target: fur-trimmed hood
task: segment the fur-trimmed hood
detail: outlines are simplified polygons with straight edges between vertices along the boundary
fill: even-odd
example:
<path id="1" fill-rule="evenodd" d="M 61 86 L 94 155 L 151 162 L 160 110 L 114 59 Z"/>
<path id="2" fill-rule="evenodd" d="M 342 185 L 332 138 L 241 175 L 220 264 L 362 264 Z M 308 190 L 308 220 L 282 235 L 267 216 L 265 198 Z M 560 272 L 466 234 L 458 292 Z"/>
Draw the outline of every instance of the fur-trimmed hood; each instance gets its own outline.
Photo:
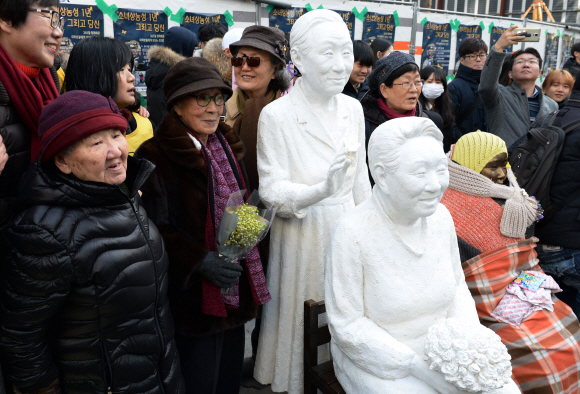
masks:
<path id="1" fill-rule="evenodd" d="M 161 46 L 154 46 L 149 49 L 147 55 L 150 61 L 146 76 L 146 84 L 149 89 L 162 89 L 164 80 L 167 73 L 170 68 L 185 58 L 185 57 L 175 52 L 170 48 Z"/>
<path id="2" fill-rule="evenodd" d="M 185 59 L 185 57 L 175 52 L 171 48 L 160 46 L 152 46 L 148 51 L 147 55 L 150 61 L 150 62 L 156 60 L 161 63 L 171 67 L 176 64 L 180 61 Z"/>
<path id="3" fill-rule="evenodd" d="M 203 57 L 208 60 L 217 67 L 223 80 L 231 83 L 232 79 L 232 67 L 230 59 L 226 55 L 222 47 L 222 38 L 215 38 L 208 41 L 203 51 Z"/>

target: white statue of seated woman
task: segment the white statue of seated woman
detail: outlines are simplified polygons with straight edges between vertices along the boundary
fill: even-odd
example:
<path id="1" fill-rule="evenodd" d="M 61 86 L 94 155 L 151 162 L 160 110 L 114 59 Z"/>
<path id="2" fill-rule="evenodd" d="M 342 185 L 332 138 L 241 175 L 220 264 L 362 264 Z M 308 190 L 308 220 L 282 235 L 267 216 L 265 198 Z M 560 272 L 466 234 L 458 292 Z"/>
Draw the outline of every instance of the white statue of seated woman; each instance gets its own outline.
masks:
<path id="1" fill-rule="evenodd" d="M 413 117 L 392 120 L 378 127 L 371 137 L 368 149 L 369 167 L 376 183 L 371 198 L 344 215 L 335 225 L 328 250 L 325 275 L 325 300 L 332 339 L 331 346 L 336 376 L 348 394 L 402 394 L 460 393 L 464 392 L 445 379 L 442 373 L 430 369 L 425 352 L 425 343 L 428 329 L 442 319 L 456 318 L 474 325 L 480 325 L 474 303 L 467 287 L 461 265 L 453 222 L 449 212 L 439 202 L 449 182 L 447 160 L 442 147 L 442 134 L 430 119 Z M 492 393 L 521 393 L 510 378 L 508 384 Z"/>

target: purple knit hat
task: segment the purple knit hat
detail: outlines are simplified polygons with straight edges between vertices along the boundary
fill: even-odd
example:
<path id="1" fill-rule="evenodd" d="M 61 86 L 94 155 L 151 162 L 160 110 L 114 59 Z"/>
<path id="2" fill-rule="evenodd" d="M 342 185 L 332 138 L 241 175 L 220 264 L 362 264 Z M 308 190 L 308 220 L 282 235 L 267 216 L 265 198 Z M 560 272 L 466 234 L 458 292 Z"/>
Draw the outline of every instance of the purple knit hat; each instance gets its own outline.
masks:
<path id="1" fill-rule="evenodd" d="M 41 140 L 41 162 L 46 162 L 63 150 L 86 137 L 97 132 L 110 129 L 117 129 L 125 132 L 128 127 L 129 112 L 125 110 L 120 111 L 114 101 L 101 95 L 79 90 L 75 90 L 62 95 L 43 108 L 39 120 L 38 133 Z"/>

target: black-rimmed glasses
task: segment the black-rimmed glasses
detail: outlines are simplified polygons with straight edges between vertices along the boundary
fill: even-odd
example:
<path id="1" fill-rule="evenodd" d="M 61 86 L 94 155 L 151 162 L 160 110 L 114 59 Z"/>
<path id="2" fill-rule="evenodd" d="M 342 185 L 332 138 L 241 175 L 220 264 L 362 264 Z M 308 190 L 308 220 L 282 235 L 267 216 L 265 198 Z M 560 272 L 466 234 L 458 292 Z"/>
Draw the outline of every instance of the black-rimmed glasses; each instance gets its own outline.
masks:
<path id="1" fill-rule="evenodd" d="M 197 104 L 202 107 L 205 107 L 209 105 L 213 98 L 215 105 L 220 106 L 224 104 L 228 97 L 228 95 L 224 94 L 220 94 L 213 96 L 208 95 L 210 94 L 201 94 L 203 95 L 191 96 L 192 97 L 196 98 Z"/>
<path id="2" fill-rule="evenodd" d="M 37 12 L 41 13 L 42 16 L 50 19 L 50 26 L 54 29 L 58 28 L 59 26 L 60 30 L 64 32 L 65 22 L 65 18 L 61 16 L 60 17 L 59 11 L 39 9 L 33 8 L 29 8 L 29 11 Z M 44 16 L 44 14 L 50 14 L 50 16 Z"/>
<path id="3" fill-rule="evenodd" d="M 469 60 L 473 60 L 478 59 L 484 60 L 487 58 L 487 54 L 483 53 L 484 54 L 474 54 L 466 55 L 463 57 Z"/>

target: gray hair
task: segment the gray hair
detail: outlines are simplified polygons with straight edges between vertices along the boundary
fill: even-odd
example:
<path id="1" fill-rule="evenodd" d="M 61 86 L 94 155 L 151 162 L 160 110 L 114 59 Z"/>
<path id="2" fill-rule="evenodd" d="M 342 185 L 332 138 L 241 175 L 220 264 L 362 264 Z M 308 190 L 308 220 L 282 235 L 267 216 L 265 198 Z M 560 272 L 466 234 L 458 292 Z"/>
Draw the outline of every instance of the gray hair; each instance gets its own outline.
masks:
<path id="1" fill-rule="evenodd" d="M 434 123 L 429 118 L 416 117 L 412 116 L 390 120 L 384 123 L 375 129 L 371 135 L 368 147 L 368 154 L 369 168 L 374 179 L 376 179 L 375 168 L 379 163 L 384 165 L 387 172 L 391 174 L 396 171 L 400 163 L 400 148 L 408 141 L 414 138 L 426 136 L 436 139 L 442 147 L 443 135 Z"/>
<path id="2" fill-rule="evenodd" d="M 69 155 L 73 153 L 76 148 L 80 145 L 81 140 L 79 140 L 66 148 L 61 152 L 65 155 Z"/>
<path id="3" fill-rule="evenodd" d="M 348 29 L 344 21 L 340 15 L 334 11 L 323 9 L 317 9 L 302 15 L 301 17 L 297 19 L 291 30 L 290 37 L 290 47 L 304 54 L 310 51 L 313 45 L 317 40 L 310 37 L 312 27 L 324 23 L 338 23 L 342 24 L 348 33 Z"/>

